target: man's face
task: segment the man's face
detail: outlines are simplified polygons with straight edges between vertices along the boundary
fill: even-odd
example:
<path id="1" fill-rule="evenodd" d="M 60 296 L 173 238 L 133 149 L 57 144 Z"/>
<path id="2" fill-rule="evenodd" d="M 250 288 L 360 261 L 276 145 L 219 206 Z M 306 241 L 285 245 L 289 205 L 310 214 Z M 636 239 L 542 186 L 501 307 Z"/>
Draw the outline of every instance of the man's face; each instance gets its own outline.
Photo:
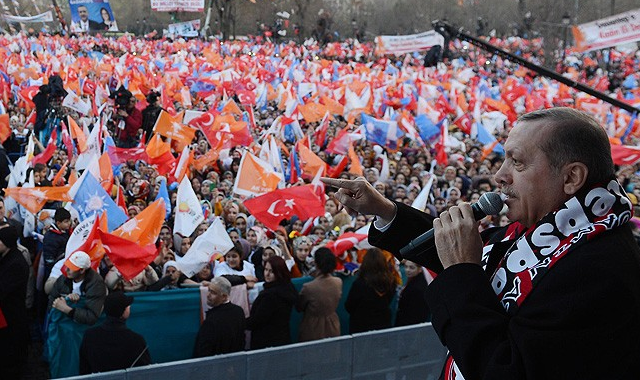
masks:
<path id="1" fill-rule="evenodd" d="M 548 138 L 552 138 L 553 128 L 546 126 L 541 122 L 522 122 L 510 132 L 505 145 L 505 161 L 495 176 L 495 180 L 500 186 L 501 190 L 507 197 L 505 203 L 508 207 L 507 217 L 512 221 L 518 221 L 528 227 L 532 226 L 545 215 L 561 206 L 568 197 L 564 190 L 564 185 L 562 169 L 556 169 L 552 167 L 545 153 L 541 150 L 540 145 Z"/>
<path id="2" fill-rule="evenodd" d="M 137 102 L 137 100 L 136 98 L 132 96 L 129 100 L 127 104 L 126 109 L 129 111 L 133 110 L 133 107 L 134 109 Z"/>
<path id="3" fill-rule="evenodd" d="M 215 307 L 220 305 L 227 301 L 228 295 L 222 293 L 217 285 L 211 283 L 208 288 L 209 290 L 207 297 L 207 304 L 211 307 Z"/>
<path id="4" fill-rule="evenodd" d="M 88 19 L 88 11 L 86 7 L 82 6 L 78 7 L 78 12 L 79 16 L 82 21 L 87 21 Z"/>
<path id="5" fill-rule="evenodd" d="M 85 270 L 81 269 L 77 271 L 74 271 L 69 268 L 66 268 L 67 279 L 68 278 L 72 280 L 80 279 L 83 275 Z"/>

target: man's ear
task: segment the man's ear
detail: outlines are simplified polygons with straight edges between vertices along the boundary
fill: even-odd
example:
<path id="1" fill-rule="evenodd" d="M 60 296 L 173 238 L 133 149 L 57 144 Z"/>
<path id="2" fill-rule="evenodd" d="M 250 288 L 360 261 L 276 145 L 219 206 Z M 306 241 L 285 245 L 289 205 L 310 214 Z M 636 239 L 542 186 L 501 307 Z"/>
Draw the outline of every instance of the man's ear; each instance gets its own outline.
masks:
<path id="1" fill-rule="evenodd" d="M 573 162 L 565 165 L 563 172 L 564 172 L 564 190 L 565 194 L 573 196 L 583 187 L 587 179 L 589 173 L 589 169 L 584 163 L 580 162 Z"/>

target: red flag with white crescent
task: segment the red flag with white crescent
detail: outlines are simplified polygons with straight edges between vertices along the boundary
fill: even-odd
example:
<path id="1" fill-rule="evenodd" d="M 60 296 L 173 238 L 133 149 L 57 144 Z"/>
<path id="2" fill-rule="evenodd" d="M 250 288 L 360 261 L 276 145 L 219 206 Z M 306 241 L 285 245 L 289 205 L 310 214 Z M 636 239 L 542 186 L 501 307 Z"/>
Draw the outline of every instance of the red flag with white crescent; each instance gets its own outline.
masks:
<path id="1" fill-rule="evenodd" d="M 316 194 L 314 185 L 305 185 L 276 190 L 254 198 L 245 201 L 244 205 L 255 218 L 272 230 L 276 230 L 282 220 L 291 218 L 294 215 L 298 216 L 302 221 L 314 217 L 324 215 L 325 211 L 324 206 L 325 202 L 324 197 L 320 197 Z"/>
<path id="2" fill-rule="evenodd" d="M 346 250 L 351 249 L 357 244 L 365 239 L 369 236 L 366 234 L 360 234 L 353 232 L 348 232 L 339 236 L 336 241 L 331 241 L 325 245 L 337 256 L 342 255 Z"/>

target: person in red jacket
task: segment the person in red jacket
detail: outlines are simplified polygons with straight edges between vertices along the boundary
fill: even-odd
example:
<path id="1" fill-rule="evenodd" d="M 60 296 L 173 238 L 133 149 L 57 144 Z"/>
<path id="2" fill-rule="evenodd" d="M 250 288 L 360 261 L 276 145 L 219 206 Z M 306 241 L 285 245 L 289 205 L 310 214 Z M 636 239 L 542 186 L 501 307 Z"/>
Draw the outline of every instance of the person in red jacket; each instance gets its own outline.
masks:
<path id="1" fill-rule="evenodd" d="M 116 99 L 117 105 L 118 103 L 117 116 L 120 120 L 117 125 L 118 127 L 118 146 L 124 148 L 131 148 L 136 146 L 139 142 L 143 119 L 142 112 L 136 108 L 137 99 L 127 91 L 127 93 L 123 94 L 121 99 Z"/>

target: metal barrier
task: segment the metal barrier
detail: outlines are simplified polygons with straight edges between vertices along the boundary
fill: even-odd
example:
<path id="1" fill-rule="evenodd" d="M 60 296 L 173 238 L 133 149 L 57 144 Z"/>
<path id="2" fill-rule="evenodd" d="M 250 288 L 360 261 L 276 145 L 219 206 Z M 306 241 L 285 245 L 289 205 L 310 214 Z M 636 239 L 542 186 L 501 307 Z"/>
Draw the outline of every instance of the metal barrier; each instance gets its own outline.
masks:
<path id="1" fill-rule="evenodd" d="M 208 358 L 192 359 L 100 374 L 71 377 L 66 379 L 117 380 L 174 380 L 179 379 L 202 380 L 224 379 L 229 380 L 266 380 L 271 379 L 286 380 L 290 379 L 319 380 L 364 379 L 379 380 L 433 380 L 439 378 L 444 362 L 446 350 L 440 343 L 430 323 L 370 332 L 312 342 L 300 343 L 281 347 L 223 355 Z"/>

